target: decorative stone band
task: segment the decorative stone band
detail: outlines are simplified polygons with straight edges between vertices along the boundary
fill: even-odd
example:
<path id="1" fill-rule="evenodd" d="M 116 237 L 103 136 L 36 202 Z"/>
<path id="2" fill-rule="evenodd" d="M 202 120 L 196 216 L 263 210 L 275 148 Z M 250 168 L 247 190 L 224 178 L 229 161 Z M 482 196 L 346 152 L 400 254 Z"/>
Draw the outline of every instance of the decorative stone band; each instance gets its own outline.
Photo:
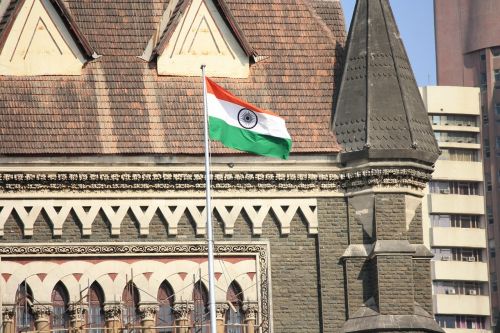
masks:
<path id="1" fill-rule="evenodd" d="M 31 307 L 31 309 L 33 314 L 36 322 L 43 321 L 49 321 L 51 315 L 53 311 L 53 309 L 52 305 L 48 304 L 36 304 Z"/>
<path id="2" fill-rule="evenodd" d="M 258 311 L 259 311 L 258 305 L 257 303 L 249 302 L 245 302 L 242 308 L 245 314 L 245 321 L 250 320 L 256 320 Z"/>
<path id="3" fill-rule="evenodd" d="M 156 304 L 140 304 L 138 309 L 142 321 L 151 321 L 155 320 L 156 316 L 156 314 L 159 310 L 159 306 Z"/>
<path id="4" fill-rule="evenodd" d="M 423 244 L 411 244 L 406 240 L 379 240 L 372 244 L 350 244 L 341 257 L 343 260 L 357 258 L 370 259 L 377 256 L 392 255 L 396 254 L 401 255 L 406 255 L 410 256 L 414 259 L 423 259 L 430 260 L 433 256 L 432 252 Z"/>
<path id="5" fill-rule="evenodd" d="M 226 303 L 217 303 L 216 306 L 216 318 L 219 320 L 223 320 L 226 312 L 229 308 L 229 305 Z"/>
<path id="6" fill-rule="evenodd" d="M 108 321 L 119 321 L 121 320 L 122 306 L 119 304 L 113 303 L 109 303 L 111 304 L 105 304 L 104 307 L 104 312 L 105 320 Z"/>
<path id="7" fill-rule="evenodd" d="M 133 213 L 139 224 L 139 235 L 149 235 L 149 226 L 153 218 L 157 214 L 165 220 L 168 225 L 168 234 L 177 236 L 177 226 L 182 217 L 187 215 L 195 221 L 197 235 L 205 235 L 206 215 L 205 200 L 7 200 L 0 200 L 0 236 L 3 236 L 5 223 L 12 214 L 18 216 L 25 236 L 32 236 L 35 222 L 43 210 L 46 214 L 49 222 L 52 226 L 53 236 L 61 236 L 63 232 L 63 226 L 72 210 L 82 226 L 82 235 L 86 236 L 91 235 L 93 223 L 101 212 L 106 216 L 110 223 L 111 235 L 120 235 L 121 224 L 129 211 Z M 281 234 L 285 235 L 290 233 L 290 225 L 292 220 L 299 212 L 308 224 L 308 233 L 318 234 L 317 199 L 265 199 L 221 200 L 213 200 L 213 210 L 217 212 L 224 224 L 224 231 L 226 235 L 233 235 L 236 220 L 245 212 L 251 222 L 254 235 L 261 235 L 264 219 L 272 212 L 280 224 Z"/>
<path id="8" fill-rule="evenodd" d="M 431 177 L 432 170 L 416 164 L 403 164 L 399 167 L 372 166 L 354 169 L 348 171 L 328 172 L 216 172 L 212 173 L 212 186 L 217 191 L 227 192 L 236 191 L 281 192 L 296 191 L 338 191 L 343 189 L 370 186 L 404 186 L 415 189 L 423 189 Z M 194 191 L 205 192 L 204 172 L 139 172 L 64 172 L 42 173 L 23 172 L 11 173 L 0 173 L 0 192 L 81 192 L 85 191 L 112 192 L 132 191 L 137 192 L 175 192 Z"/>
<path id="9" fill-rule="evenodd" d="M 3 306 L 2 309 L 2 322 L 4 323 L 8 322 L 12 322 L 14 318 L 15 314 L 15 307 L 13 306 Z"/>
<path id="10" fill-rule="evenodd" d="M 190 314 L 194 309 L 194 304 L 191 302 L 185 301 L 187 302 L 182 302 L 174 304 L 173 310 L 176 320 L 189 320 L 190 316 Z"/>
<path id="11" fill-rule="evenodd" d="M 87 312 L 87 306 L 86 306 L 79 304 L 69 304 L 68 308 L 68 312 L 70 317 L 70 321 L 73 322 L 83 322 L 85 318 L 85 312 Z"/>

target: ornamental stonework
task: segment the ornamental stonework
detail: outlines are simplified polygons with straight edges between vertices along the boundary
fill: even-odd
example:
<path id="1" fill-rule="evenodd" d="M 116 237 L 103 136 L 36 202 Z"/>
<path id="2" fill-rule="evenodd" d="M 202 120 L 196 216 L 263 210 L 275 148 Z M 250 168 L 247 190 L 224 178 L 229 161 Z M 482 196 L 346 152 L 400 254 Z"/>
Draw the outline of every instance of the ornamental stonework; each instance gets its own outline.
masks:
<path id="1" fill-rule="evenodd" d="M 215 191 L 257 191 L 261 192 L 304 191 L 335 191 L 351 188 L 370 186 L 396 186 L 423 189 L 431 176 L 431 172 L 425 169 L 410 167 L 371 167 L 358 170 L 343 172 L 342 171 L 325 173 L 321 172 L 246 172 L 242 173 L 224 172 L 216 172 L 212 174 L 212 186 Z M 85 173 L 58 172 L 52 173 L 5 173 L 0 173 L 0 192 L 92 192 L 96 191 L 107 192 L 131 191 L 136 192 L 180 192 L 185 191 L 204 192 L 205 188 L 204 173 L 200 172 L 185 173 L 165 172 L 121 172 L 109 173 L 105 172 Z"/>

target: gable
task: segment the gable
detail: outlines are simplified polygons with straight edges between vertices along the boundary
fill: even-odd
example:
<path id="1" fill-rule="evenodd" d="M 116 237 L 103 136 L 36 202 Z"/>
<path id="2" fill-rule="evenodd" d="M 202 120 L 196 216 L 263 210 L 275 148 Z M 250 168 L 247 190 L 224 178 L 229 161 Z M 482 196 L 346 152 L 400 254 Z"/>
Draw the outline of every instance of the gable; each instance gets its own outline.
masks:
<path id="1" fill-rule="evenodd" d="M 7 29 L 2 33 L 6 34 L 2 39 L 2 46 L 0 54 L 0 75 L 12 75 L 16 76 L 33 75 L 80 75 L 83 66 L 87 60 L 86 55 L 82 53 L 73 35 L 59 14 L 58 10 L 50 0 L 22 0 L 17 3 L 15 11 Z"/>
<path id="2" fill-rule="evenodd" d="M 159 75 L 200 76 L 200 66 L 205 63 L 207 75 L 214 77 L 225 77 L 244 78 L 248 77 L 249 72 L 250 58 L 235 35 L 233 29 L 222 16 L 219 10 L 212 0 L 198 0 L 186 1 L 180 0 L 176 9 L 173 13 L 167 28 L 165 40 L 161 41 L 165 44 L 157 59 L 157 69 Z"/>

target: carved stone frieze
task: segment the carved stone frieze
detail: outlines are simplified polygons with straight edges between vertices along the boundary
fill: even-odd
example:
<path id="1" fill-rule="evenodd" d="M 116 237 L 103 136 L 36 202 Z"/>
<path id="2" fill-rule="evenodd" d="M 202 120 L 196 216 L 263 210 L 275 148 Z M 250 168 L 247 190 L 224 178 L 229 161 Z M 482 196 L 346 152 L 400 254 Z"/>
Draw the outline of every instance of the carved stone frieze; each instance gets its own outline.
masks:
<path id="1" fill-rule="evenodd" d="M 212 185 L 215 190 L 222 191 L 329 191 L 346 188 L 378 185 L 383 186 L 405 186 L 422 189 L 430 179 L 430 171 L 409 167 L 388 167 L 386 168 L 367 168 L 363 170 L 344 172 L 286 172 L 216 172 L 212 174 Z M 200 172 L 113 172 L 69 172 L 37 173 L 19 172 L 17 173 L 0 173 L 0 192 L 72 192 L 76 191 L 81 192 L 104 191 L 109 192 L 132 191 L 172 192 L 189 191 L 205 191 L 204 173 Z"/>
<path id="2" fill-rule="evenodd" d="M 173 309 L 172 309 L 175 316 L 176 320 L 189 320 L 191 312 L 194 310 L 194 303 L 190 302 L 185 301 L 187 302 L 182 302 L 174 304 Z"/>
<path id="3" fill-rule="evenodd" d="M 216 306 L 216 318 L 219 320 L 223 320 L 226 312 L 229 308 L 229 305 L 226 303 L 217 303 Z"/>
<path id="4" fill-rule="evenodd" d="M 3 306 L 2 309 L 2 322 L 12 322 L 14 318 L 15 314 L 15 307 L 13 306 Z"/>
<path id="5" fill-rule="evenodd" d="M 155 320 L 156 314 L 159 310 L 159 306 L 156 304 L 140 304 L 138 309 L 142 321 L 151 321 Z"/>
<path id="6" fill-rule="evenodd" d="M 119 321 L 121 320 L 122 306 L 119 304 L 105 304 L 104 307 L 104 316 L 106 321 Z"/>
<path id="7" fill-rule="evenodd" d="M 31 307 L 31 309 L 33 314 L 36 322 L 43 321 L 49 321 L 51 315 L 53 311 L 53 309 L 52 305 L 46 304 L 36 304 Z"/>

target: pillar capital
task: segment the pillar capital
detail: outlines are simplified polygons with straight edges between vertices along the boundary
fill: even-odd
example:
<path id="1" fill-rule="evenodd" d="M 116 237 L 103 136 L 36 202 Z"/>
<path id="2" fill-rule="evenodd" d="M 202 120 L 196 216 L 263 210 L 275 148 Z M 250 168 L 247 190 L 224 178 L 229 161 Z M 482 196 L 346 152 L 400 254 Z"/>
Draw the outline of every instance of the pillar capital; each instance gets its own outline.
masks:
<path id="1" fill-rule="evenodd" d="M 69 304 L 68 308 L 68 312 L 70 317 L 70 321 L 73 323 L 74 322 L 83 322 L 85 317 L 85 312 L 87 312 L 87 306 L 80 304 L 72 303 L 74 304 Z"/>
<path id="2" fill-rule="evenodd" d="M 2 323 L 11 322 L 14 320 L 15 312 L 15 306 L 13 305 L 5 305 L 7 306 L 2 306 Z"/>
<path id="3" fill-rule="evenodd" d="M 216 306 L 216 319 L 219 320 L 223 320 L 226 312 L 229 308 L 229 305 L 226 303 L 217 303 Z"/>
<path id="4" fill-rule="evenodd" d="M 139 305 L 138 309 L 140 314 L 141 320 L 155 320 L 156 313 L 159 311 L 159 305 L 155 303 L 142 303 L 144 304 L 139 304 Z"/>
<path id="5" fill-rule="evenodd" d="M 105 320 L 108 321 L 120 321 L 121 317 L 122 310 L 122 306 L 118 303 L 111 303 L 109 304 L 105 304 L 104 307 L 104 312 Z"/>
<path id="6" fill-rule="evenodd" d="M 48 304 L 36 304 L 31 307 L 31 309 L 35 319 L 35 322 L 44 321 L 48 322 L 51 314 L 52 314 L 53 310 L 53 309 L 52 305 Z"/>
<path id="7" fill-rule="evenodd" d="M 258 312 L 259 310 L 258 304 L 255 302 L 245 302 L 242 307 L 243 312 L 244 310 L 245 317 L 245 321 L 251 320 L 255 320 Z"/>
<path id="8" fill-rule="evenodd" d="M 194 310 L 194 304 L 191 302 L 179 302 L 181 303 L 176 303 L 173 308 L 173 312 L 176 318 L 176 320 L 188 320 L 189 318 L 190 313 Z"/>

